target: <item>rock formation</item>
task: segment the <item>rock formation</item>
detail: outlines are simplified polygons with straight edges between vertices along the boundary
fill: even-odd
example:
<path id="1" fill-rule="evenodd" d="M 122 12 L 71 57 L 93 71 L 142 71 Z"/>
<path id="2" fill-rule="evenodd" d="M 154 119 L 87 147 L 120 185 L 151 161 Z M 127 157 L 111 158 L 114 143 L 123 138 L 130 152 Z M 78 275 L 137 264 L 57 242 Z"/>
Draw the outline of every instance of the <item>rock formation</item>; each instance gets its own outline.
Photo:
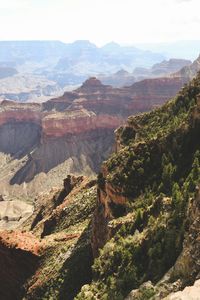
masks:
<path id="1" fill-rule="evenodd" d="M 196 78 L 182 89 L 174 99 L 155 111 L 128 119 L 128 123 L 117 130 L 116 135 L 117 143 L 116 152 L 103 164 L 101 172 L 98 177 L 98 183 L 97 204 L 95 209 L 92 230 L 92 245 L 93 253 L 96 258 L 93 267 L 93 280 L 90 285 L 85 285 L 76 298 L 78 300 L 96 298 L 137 300 L 141 299 L 162 300 L 170 294 L 169 299 L 187 299 L 187 295 L 192 297 L 192 288 L 187 288 L 182 292 L 176 293 L 199 279 L 200 270 L 199 257 L 200 245 L 198 236 L 199 230 L 199 216 L 200 146 L 198 137 L 200 129 L 200 105 L 199 101 L 200 85 L 200 73 Z M 193 288 L 193 298 L 199 289 L 196 284 Z M 191 149 L 190 153 L 185 149 Z"/>
<path id="2" fill-rule="evenodd" d="M 200 195 L 199 187 L 200 177 L 200 144 L 199 140 L 200 124 L 200 74 L 181 90 L 176 97 L 162 106 L 148 113 L 129 117 L 126 124 L 119 127 L 116 131 L 116 150 L 103 164 L 97 180 L 91 180 L 83 176 L 68 175 L 65 179 L 62 187 L 52 187 L 48 192 L 38 195 L 34 203 L 35 211 L 17 231 L 0 232 L 0 257 L 1 261 L 0 280 L 5 284 L 0 286 L 0 297 L 8 299 L 23 299 L 36 300 L 45 299 L 73 300 L 94 299 L 161 300 L 165 298 L 184 297 L 196 293 L 200 271 L 199 257 L 200 251 L 199 235 Z M 64 114 L 61 108 L 65 98 L 68 106 L 64 112 L 72 116 L 76 107 L 79 112 L 81 103 L 88 93 L 88 82 L 78 91 L 65 95 L 60 99 L 51 101 L 61 109 L 56 113 Z M 40 143 L 57 142 L 59 138 L 65 139 L 65 135 L 54 137 L 52 129 L 49 134 L 43 133 L 43 119 L 56 112 L 50 109 L 49 103 L 44 106 L 33 105 L 33 110 L 38 111 L 41 116 L 39 125 L 41 130 Z M 25 172 L 31 166 L 34 175 L 34 163 L 42 156 L 33 150 L 28 154 L 30 162 L 19 176 L 31 176 L 31 172 Z M 93 104 L 91 95 L 101 95 L 100 90 L 110 90 L 110 87 L 102 87 L 99 81 L 91 78 L 93 88 L 88 97 L 90 108 Z M 94 103 L 96 111 L 88 110 L 82 105 L 81 109 L 86 113 L 92 112 L 92 116 L 100 117 L 104 115 L 96 107 L 97 99 Z M 13 103 L 4 102 L 4 111 L 12 110 Z M 19 123 L 27 122 L 22 113 Z M 72 126 L 76 136 L 80 137 L 76 127 Z M 113 105 L 111 116 L 118 116 L 118 112 L 114 113 Z M 10 122 L 17 123 L 11 114 Z M 72 100 L 76 92 L 80 97 Z M 40 148 L 45 154 L 43 158 L 49 153 Z M 22 110 L 28 107 L 21 104 Z M 85 137 L 91 138 L 90 132 Z M 193 288 L 185 288 L 194 285 Z M 54 148 L 56 154 L 58 149 Z"/>
<path id="3" fill-rule="evenodd" d="M 118 89 L 107 85 L 103 85 L 99 80 L 93 77 L 85 81 L 81 87 L 71 92 L 67 92 L 61 97 L 52 99 L 42 104 L 26 103 L 19 103 L 3 100 L 0 105 L 0 136 L 1 172 L 0 193 L 7 199 L 19 197 L 23 195 L 26 199 L 35 195 L 39 192 L 47 190 L 52 185 L 60 185 L 64 176 L 63 172 L 67 173 L 71 173 L 91 175 L 98 171 L 101 163 L 108 155 L 112 150 L 114 138 L 113 132 L 119 126 L 124 123 L 128 115 L 137 113 L 147 111 L 163 103 L 169 98 L 174 96 L 179 89 L 183 86 L 184 82 L 181 78 L 172 79 L 166 78 L 147 80 L 136 83 L 129 87 Z M 53 176 L 56 172 L 57 176 Z"/>

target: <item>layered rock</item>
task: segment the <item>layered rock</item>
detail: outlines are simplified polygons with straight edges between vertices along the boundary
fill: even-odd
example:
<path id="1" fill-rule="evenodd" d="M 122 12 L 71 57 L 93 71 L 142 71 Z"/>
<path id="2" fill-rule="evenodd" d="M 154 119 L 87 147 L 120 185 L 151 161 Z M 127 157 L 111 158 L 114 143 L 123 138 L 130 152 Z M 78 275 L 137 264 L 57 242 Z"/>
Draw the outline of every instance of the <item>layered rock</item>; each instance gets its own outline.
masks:
<path id="1" fill-rule="evenodd" d="M 93 77 L 84 82 L 81 87 L 72 92 L 67 92 L 61 97 L 50 100 L 42 104 L 21 104 L 10 101 L 2 101 L 0 107 L 0 129 L 1 173 L 0 192 L 9 199 L 9 195 L 25 195 L 28 199 L 30 195 L 35 195 L 43 189 L 47 190 L 52 183 L 56 185 L 60 182 L 63 176 L 62 172 L 79 174 L 83 172 L 84 174 L 91 175 L 98 171 L 101 163 L 108 155 L 111 151 L 113 146 L 114 137 L 113 133 L 116 128 L 123 124 L 128 115 L 149 110 L 163 103 L 169 98 L 174 96 L 177 91 L 185 82 L 180 78 L 164 78 L 152 80 L 146 80 L 136 83 L 129 87 L 119 89 L 103 84 L 97 79 Z M 56 172 L 57 176 L 52 176 Z"/>
<path id="2" fill-rule="evenodd" d="M 170 74 L 180 70 L 180 69 L 185 67 L 191 65 L 192 62 L 190 60 L 180 59 L 171 59 L 167 61 L 165 60 L 160 63 L 158 63 L 152 66 L 151 70 L 154 75 L 159 75 Z"/>
<path id="3" fill-rule="evenodd" d="M 76 299 L 100 298 L 111 299 L 151 299 L 161 300 L 171 293 L 182 290 L 188 285 L 192 285 L 194 281 L 199 279 L 200 270 L 199 257 L 200 245 L 198 236 L 199 232 L 199 187 L 200 175 L 199 168 L 200 162 L 199 141 L 198 137 L 200 130 L 199 103 L 200 81 L 200 73 L 194 80 L 182 89 L 174 99 L 155 111 L 128 119 L 128 124 L 118 129 L 117 134 L 118 143 L 116 152 L 103 164 L 102 171 L 98 177 L 98 198 L 93 220 L 92 241 L 93 254 L 96 258 L 93 268 L 94 274 L 92 283 L 83 287 Z M 170 300 L 176 297 L 190 295 L 186 291 L 169 296 Z M 192 150 L 188 154 L 188 149 Z"/>

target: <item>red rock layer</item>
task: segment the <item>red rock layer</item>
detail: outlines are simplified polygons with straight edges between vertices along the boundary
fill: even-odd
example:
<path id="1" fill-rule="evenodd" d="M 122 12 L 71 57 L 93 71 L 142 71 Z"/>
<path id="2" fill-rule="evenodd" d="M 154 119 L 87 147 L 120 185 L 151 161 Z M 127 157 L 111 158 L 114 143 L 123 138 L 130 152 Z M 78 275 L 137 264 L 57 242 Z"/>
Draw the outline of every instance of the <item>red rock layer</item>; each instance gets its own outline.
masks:
<path id="1" fill-rule="evenodd" d="M 43 135 L 47 137 L 59 137 L 63 136 L 67 134 L 78 134 L 93 130 L 104 128 L 113 129 L 117 128 L 121 124 L 123 123 L 124 119 L 121 117 L 103 114 L 101 115 L 96 115 L 93 113 L 81 113 L 78 115 L 68 117 L 64 115 L 58 117 L 55 115 L 46 117 L 42 121 L 42 125 Z"/>
<path id="2" fill-rule="evenodd" d="M 84 132 L 103 128 L 114 129 L 121 125 L 126 118 L 132 114 L 149 110 L 156 106 L 161 104 L 171 97 L 173 97 L 184 84 L 184 80 L 180 78 L 165 78 L 149 79 L 138 82 L 129 87 L 118 89 L 103 85 L 100 81 L 95 78 L 90 78 L 78 89 L 73 92 L 65 93 L 62 97 L 51 100 L 41 105 L 37 104 L 21 104 L 10 101 L 3 101 L 0 105 L 0 126 L 10 122 L 29 122 L 41 125 L 41 136 L 46 137 L 59 137 L 70 134 L 77 134 Z"/>

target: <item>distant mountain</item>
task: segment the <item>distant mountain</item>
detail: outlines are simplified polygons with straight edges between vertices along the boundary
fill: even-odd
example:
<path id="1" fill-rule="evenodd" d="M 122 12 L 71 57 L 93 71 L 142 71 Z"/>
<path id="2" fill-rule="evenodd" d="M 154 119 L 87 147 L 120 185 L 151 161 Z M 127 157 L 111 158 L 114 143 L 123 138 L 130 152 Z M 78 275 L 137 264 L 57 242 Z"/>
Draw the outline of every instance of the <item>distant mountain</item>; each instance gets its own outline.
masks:
<path id="1" fill-rule="evenodd" d="M 18 74 L 13 70 L 6 73 L 0 70 L 0 90 L 1 98 L 22 101 L 43 101 L 48 99 L 48 97 L 56 97 L 66 90 L 73 89 L 79 85 L 89 77 L 94 76 L 100 78 L 103 83 L 112 85 L 116 87 L 127 86 L 132 84 L 137 81 L 149 78 L 165 76 L 178 71 L 184 66 L 189 64 L 189 60 L 172 59 L 166 60 L 167 55 L 163 55 L 157 51 L 151 51 L 133 46 L 122 46 L 114 42 L 108 43 L 102 47 L 98 47 L 89 41 L 85 40 L 78 40 L 72 43 L 65 43 L 57 41 L 4 41 L 0 42 L 0 68 L 13 68 L 17 70 Z M 39 80 L 38 85 L 30 84 L 30 77 L 35 82 Z M 42 92 L 40 88 L 40 79 L 42 83 Z M 15 91 L 18 84 L 17 92 Z M 180 55 L 175 56 L 180 58 Z M 28 81 L 30 85 L 27 85 Z"/>
<path id="2" fill-rule="evenodd" d="M 0 62 L 9 61 L 13 61 L 19 63 L 17 64 L 22 64 L 28 61 L 31 61 L 40 62 L 44 60 L 49 60 L 53 58 L 57 60 L 60 56 L 64 55 L 64 53 L 66 46 L 65 44 L 59 41 L 0 41 Z"/>
<path id="3" fill-rule="evenodd" d="M 77 41 L 73 43 L 66 45 L 65 57 L 60 59 L 55 69 L 60 71 L 67 72 L 83 74 L 84 73 L 93 74 L 101 72 L 115 72 L 121 68 L 125 68 L 130 71 L 132 71 L 134 67 L 139 66 L 150 67 L 155 63 L 162 60 L 165 57 L 159 53 L 155 53 L 148 51 L 141 50 L 134 47 L 124 47 L 119 45 L 115 43 L 110 43 L 100 48 L 97 47 L 93 44 L 88 41 Z"/>
<path id="4" fill-rule="evenodd" d="M 5 69 L 0 70 L 0 80 L 5 80 L 0 82 L 0 94 L 1 98 L 22 101 L 46 101 L 48 96 L 56 97 L 62 93 L 59 92 L 75 88 L 89 77 L 99 74 L 111 74 L 117 72 L 120 68 L 129 70 L 131 72 L 135 67 L 140 66 L 148 67 L 163 60 L 165 57 L 158 53 L 149 52 L 132 47 L 124 47 L 112 42 L 100 48 L 89 41 L 85 40 L 78 40 L 72 43 L 65 43 L 58 41 L 4 41 L 0 42 L 0 68 L 13 68 L 18 70 L 18 75 L 13 77 L 17 73 L 13 70 L 5 73 Z M 40 89 L 40 82 L 35 85 L 30 83 L 30 78 L 33 78 L 33 82 L 37 82 L 36 78 L 42 81 L 42 89 L 45 88 L 45 91 Z M 132 84 L 134 81 L 122 82 Z"/>
<path id="5" fill-rule="evenodd" d="M 128 86 L 138 81 L 149 78 L 153 78 L 167 76 L 170 74 L 180 70 L 181 68 L 186 67 L 192 64 L 193 63 L 189 60 L 181 59 L 172 59 L 168 60 L 165 60 L 159 63 L 154 64 L 151 68 L 145 68 L 139 67 L 135 68 L 133 72 L 131 73 L 127 72 L 126 70 L 122 69 L 115 73 L 110 75 L 101 75 L 97 77 L 105 84 L 109 84 L 116 87 Z"/>
<path id="6" fill-rule="evenodd" d="M 175 72 L 186 66 L 189 66 L 192 62 L 190 60 L 180 59 L 170 59 L 169 61 L 165 60 L 160 63 L 155 64 L 151 69 L 152 73 L 156 75 L 170 74 L 170 73 Z"/>

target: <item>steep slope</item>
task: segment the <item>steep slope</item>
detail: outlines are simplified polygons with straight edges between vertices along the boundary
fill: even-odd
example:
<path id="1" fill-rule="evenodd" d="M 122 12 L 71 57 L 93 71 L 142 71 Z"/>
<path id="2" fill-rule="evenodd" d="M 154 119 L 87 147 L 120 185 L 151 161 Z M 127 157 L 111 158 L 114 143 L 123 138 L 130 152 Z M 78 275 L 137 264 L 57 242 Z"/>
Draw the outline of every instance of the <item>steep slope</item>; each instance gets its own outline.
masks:
<path id="1" fill-rule="evenodd" d="M 30 300 L 52 299 L 67 300 L 78 299 L 145 300 L 160 300 L 194 283 L 199 277 L 200 270 L 199 259 L 200 249 L 199 236 L 200 194 L 199 190 L 200 174 L 200 74 L 181 90 L 176 97 L 161 107 L 151 112 L 136 116 L 129 117 L 127 124 L 116 130 L 116 152 L 103 164 L 101 172 L 98 176 L 97 187 L 95 180 L 89 180 L 83 176 L 67 176 L 61 188 L 52 188 L 49 192 L 39 195 L 35 202 L 34 214 L 23 225 L 23 231 L 0 232 L 0 246 L 3 245 L 1 259 L 5 258 L 9 266 L 9 274 L 12 274 L 12 283 L 10 290 L 6 288 L 10 278 L 5 273 L 5 268 L 1 268 L 0 277 L 4 279 L 6 286 L 1 286 L 0 293 L 11 300 L 14 292 L 19 299 Z M 22 272 L 24 276 L 17 287 L 16 279 Z M 96 81 L 94 91 L 100 84 Z M 21 256 L 14 255 L 19 251 Z M 84 92 L 87 85 L 81 90 Z"/>
<path id="2" fill-rule="evenodd" d="M 0 192 L 6 200 L 21 198 L 32 200 L 39 192 L 46 191 L 52 186 L 61 186 L 62 179 L 69 173 L 91 175 L 98 171 L 102 161 L 106 159 L 113 148 L 114 140 L 113 131 L 123 123 L 130 114 L 147 111 L 161 104 L 174 95 L 183 86 L 184 82 L 181 78 L 173 79 L 165 79 L 145 80 L 128 87 L 119 89 L 104 85 L 95 78 L 90 78 L 83 83 L 81 87 L 72 92 L 67 92 L 61 97 L 50 100 L 42 104 L 17 103 L 3 100 L 0 106 L 0 153 L 1 157 Z"/>
<path id="3" fill-rule="evenodd" d="M 1 264 L 0 277 L 1 282 L 0 291 L 0 298 L 8 300 L 18 299 L 22 299 L 24 292 L 23 285 L 26 281 L 36 270 L 38 268 L 40 256 L 39 251 L 42 250 L 43 244 L 30 233 L 14 232 L 10 231 L 0 232 L 0 260 Z"/>
<path id="4" fill-rule="evenodd" d="M 79 107 L 60 112 L 48 112 L 44 110 L 41 105 L 31 104 L 18 104 L 4 101 L 1 106 L 0 123 L 1 176 L 0 188 L 0 192 L 6 200 L 19 198 L 29 199 L 33 202 L 33 197 L 38 193 L 47 190 L 52 186 L 61 185 L 66 173 L 84 173 L 92 176 L 98 169 L 98 167 L 112 149 L 113 139 L 113 130 L 123 122 L 123 118 L 119 116 L 103 115 L 97 115 L 93 112 Z"/>
<path id="5" fill-rule="evenodd" d="M 91 217 L 94 210 L 96 197 L 96 181 L 90 181 L 85 177 L 81 176 L 77 177 L 69 176 L 64 181 L 63 187 L 51 189 L 51 191 L 40 196 L 36 201 L 35 212 L 23 226 L 23 230 L 0 231 L 0 258 L 1 264 L 0 277 L 1 281 L 0 292 L 1 299 L 30 299 L 38 300 L 45 299 L 74 299 L 74 297 L 80 289 L 82 285 L 91 281 L 91 267 L 93 260 L 90 241 L 91 221 Z"/>
<path id="6" fill-rule="evenodd" d="M 150 113 L 128 118 L 127 125 L 119 128 L 116 132 L 116 152 L 103 164 L 102 171 L 98 178 L 98 194 L 97 207 L 94 214 L 92 237 L 93 254 L 97 257 L 93 266 L 93 280 L 91 284 L 83 287 L 81 292 L 76 299 L 124 299 L 132 289 L 140 287 L 137 293 L 133 291 L 127 299 L 162 299 L 170 293 L 184 288 L 187 284 L 191 284 L 198 278 L 200 270 L 198 259 L 200 248 L 198 237 L 199 229 L 199 190 L 198 186 L 200 179 L 200 145 L 199 141 L 200 123 L 200 73 L 196 78 L 181 90 L 175 98 L 160 108 Z M 150 279 L 152 283 L 141 285 Z"/>
<path id="7" fill-rule="evenodd" d="M 200 55 L 191 65 L 183 67 L 180 71 L 174 74 L 173 76 L 178 77 L 187 78 L 191 79 L 195 77 L 198 71 L 199 73 L 200 69 Z"/>

